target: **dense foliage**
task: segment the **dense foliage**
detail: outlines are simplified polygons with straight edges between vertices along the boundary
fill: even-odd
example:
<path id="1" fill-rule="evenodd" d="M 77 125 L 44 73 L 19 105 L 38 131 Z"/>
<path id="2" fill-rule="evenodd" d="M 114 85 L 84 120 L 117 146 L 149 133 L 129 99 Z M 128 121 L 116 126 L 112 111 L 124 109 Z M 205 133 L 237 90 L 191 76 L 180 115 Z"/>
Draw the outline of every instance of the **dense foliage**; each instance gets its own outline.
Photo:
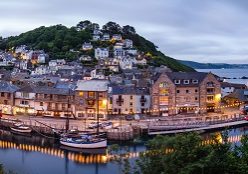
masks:
<path id="1" fill-rule="evenodd" d="M 158 136 L 149 142 L 148 145 L 149 151 L 143 154 L 140 158 L 137 163 L 138 169 L 135 173 L 149 174 L 153 173 L 154 174 L 243 174 L 247 173 L 248 169 L 248 137 L 244 136 L 241 141 L 241 146 L 234 146 L 227 141 L 227 136 L 223 134 L 223 139 L 221 142 L 218 136 L 214 136 L 212 143 L 206 145 L 202 145 L 202 137 L 194 133 L 184 135 L 178 135 L 173 137 L 163 136 Z M 172 151 L 168 151 L 169 148 Z"/>
<path id="2" fill-rule="evenodd" d="M 87 54 L 91 56 L 93 55 L 93 51 L 84 53 L 80 48 L 84 42 L 88 42 L 92 39 L 91 35 L 94 29 L 100 29 L 99 24 L 93 23 L 87 20 L 79 22 L 75 27 L 69 28 L 65 26 L 61 25 L 57 25 L 48 27 L 43 26 L 28 32 L 20 34 L 19 36 L 12 36 L 8 38 L 4 39 L 0 37 L 0 49 L 4 50 L 8 50 L 17 47 L 15 46 L 26 45 L 33 49 L 40 49 L 46 51 L 52 59 L 62 59 L 73 60 L 82 54 Z M 167 66 L 173 70 L 178 71 L 194 71 L 193 69 L 187 66 L 180 63 L 176 60 L 165 55 L 159 51 L 153 43 L 149 41 L 137 34 L 134 27 L 127 25 L 122 27 L 118 24 L 114 22 L 107 22 L 101 29 L 102 33 L 117 34 L 122 34 L 124 39 L 129 39 L 133 40 L 135 48 L 136 48 L 140 51 L 144 52 L 144 54 L 149 54 L 148 61 L 150 65 L 158 66 L 163 65 Z M 112 48 L 115 42 L 103 42 L 99 41 L 92 44 L 95 46 L 104 47 L 108 46 Z"/>

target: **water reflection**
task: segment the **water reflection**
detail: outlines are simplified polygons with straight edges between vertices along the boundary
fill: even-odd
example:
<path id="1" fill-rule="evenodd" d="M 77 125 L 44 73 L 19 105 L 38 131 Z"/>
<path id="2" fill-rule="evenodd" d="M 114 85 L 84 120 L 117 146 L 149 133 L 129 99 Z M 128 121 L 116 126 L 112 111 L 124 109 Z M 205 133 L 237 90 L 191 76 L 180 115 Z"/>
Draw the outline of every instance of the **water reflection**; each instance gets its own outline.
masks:
<path id="1" fill-rule="evenodd" d="M 84 163 L 88 164 L 93 163 L 107 163 L 108 159 L 106 150 L 104 149 L 90 151 L 86 151 L 85 153 L 70 151 L 73 149 L 63 150 L 61 149 L 55 140 L 51 139 L 48 139 L 36 136 L 28 137 L 15 135 L 10 132 L 1 130 L 0 133 L 1 134 L 0 139 L 0 148 L 3 149 L 13 149 L 30 152 L 40 152 L 40 153 L 58 157 L 59 158 L 65 158 L 71 161 L 79 163 Z"/>

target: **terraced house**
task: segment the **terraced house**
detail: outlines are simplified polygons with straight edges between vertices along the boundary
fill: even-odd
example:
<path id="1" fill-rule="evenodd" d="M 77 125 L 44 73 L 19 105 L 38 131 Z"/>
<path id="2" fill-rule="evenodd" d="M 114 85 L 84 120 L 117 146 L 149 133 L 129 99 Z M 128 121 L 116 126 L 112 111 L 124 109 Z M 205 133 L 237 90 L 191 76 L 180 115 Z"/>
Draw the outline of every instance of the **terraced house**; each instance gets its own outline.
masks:
<path id="1" fill-rule="evenodd" d="M 75 115 L 80 118 L 95 119 L 97 118 L 97 113 L 99 114 L 99 118 L 104 119 L 108 118 L 107 117 L 108 105 L 108 86 L 109 82 L 106 80 L 80 80 L 77 82 L 77 86 L 75 90 Z"/>
<path id="2" fill-rule="evenodd" d="M 152 114 L 165 116 L 179 114 L 201 113 L 214 112 L 219 112 L 221 108 L 219 108 L 221 100 L 221 90 L 220 83 L 212 73 L 193 72 L 189 73 L 179 72 L 169 72 L 160 74 L 155 77 L 153 85 L 151 89 L 152 105 Z"/>
<path id="3" fill-rule="evenodd" d="M 0 81 L 0 108 L 2 111 L 2 113 L 7 114 L 12 114 L 12 106 L 14 106 L 14 100 L 15 96 L 14 98 L 15 92 L 19 89 L 18 87 L 14 85 L 9 82 L 4 81 Z"/>

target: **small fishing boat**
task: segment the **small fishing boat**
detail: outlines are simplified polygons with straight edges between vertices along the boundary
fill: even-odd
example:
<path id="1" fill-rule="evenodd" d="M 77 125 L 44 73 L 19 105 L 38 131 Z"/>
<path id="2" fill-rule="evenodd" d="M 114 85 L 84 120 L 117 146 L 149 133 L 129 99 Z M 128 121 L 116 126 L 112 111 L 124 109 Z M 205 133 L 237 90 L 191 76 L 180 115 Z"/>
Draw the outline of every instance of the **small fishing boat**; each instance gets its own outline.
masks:
<path id="1" fill-rule="evenodd" d="M 22 123 L 16 123 L 16 125 L 15 123 L 13 127 L 10 127 L 11 130 L 18 133 L 31 133 L 32 131 L 32 129 L 30 127 L 26 126 Z"/>
<path id="2" fill-rule="evenodd" d="M 87 137 L 75 138 L 69 138 L 65 137 L 60 139 L 60 144 L 66 146 L 75 148 L 90 149 L 106 148 L 107 146 L 107 140 L 103 138 L 91 138 Z"/>

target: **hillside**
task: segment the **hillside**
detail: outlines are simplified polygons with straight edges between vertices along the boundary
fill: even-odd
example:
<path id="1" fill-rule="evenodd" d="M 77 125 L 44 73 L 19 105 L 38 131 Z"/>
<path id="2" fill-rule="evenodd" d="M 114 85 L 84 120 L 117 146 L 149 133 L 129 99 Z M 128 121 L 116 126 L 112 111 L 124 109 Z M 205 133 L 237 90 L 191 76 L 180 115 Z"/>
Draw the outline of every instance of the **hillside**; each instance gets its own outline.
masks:
<path id="1" fill-rule="evenodd" d="M 218 63 L 200 63 L 192 61 L 179 60 L 179 62 L 187 66 L 189 66 L 195 69 L 223 69 L 221 68 L 228 69 L 239 69 L 248 68 L 248 64 L 234 64 Z"/>
<path id="2" fill-rule="evenodd" d="M 78 23 L 75 27 L 68 28 L 68 27 L 62 25 L 58 25 L 47 27 L 43 26 L 27 32 L 23 33 L 18 36 L 13 36 L 3 39 L 0 36 L 0 50 L 9 50 L 13 49 L 18 46 L 22 45 L 26 45 L 33 49 L 38 49 L 43 50 L 48 53 L 51 59 L 58 59 L 75 60 L 81 54 L 87 54 L 93 57 L 94 53 L 93 50 L 85 52 L 80 50 L 82 43 L 91 41 L 92 37 L 92 33 L 94 28 L 99 28 L 99 25 L 95 23 L 91 23 L 90 21 L 83 21 Z M 155 45 L 138 34 L 133 27 L 128 25 L 121 27 L 117 24 L 113 22 L 109 22 L 103 26 L 101 30 L 103 33 L 116 34 L 122 34 L 124 39 L 129 39 L 133 40 L 134 46 L 137 50 L 141 51 L 147 56 L 148 64 L 155 66 L 165 65 L 175 71 L 194 71 L 194 69 L 190 67 L 180 63 L 176 60 L 163 54 L 162 52 L 158 51 Z M 113 47 L 114 42 L 105 42 L 99 41 L 97 42 L 93 42 L 93 46 L 104 47 Z M 75 51 L 69 51 L 73 49 Z"/>

